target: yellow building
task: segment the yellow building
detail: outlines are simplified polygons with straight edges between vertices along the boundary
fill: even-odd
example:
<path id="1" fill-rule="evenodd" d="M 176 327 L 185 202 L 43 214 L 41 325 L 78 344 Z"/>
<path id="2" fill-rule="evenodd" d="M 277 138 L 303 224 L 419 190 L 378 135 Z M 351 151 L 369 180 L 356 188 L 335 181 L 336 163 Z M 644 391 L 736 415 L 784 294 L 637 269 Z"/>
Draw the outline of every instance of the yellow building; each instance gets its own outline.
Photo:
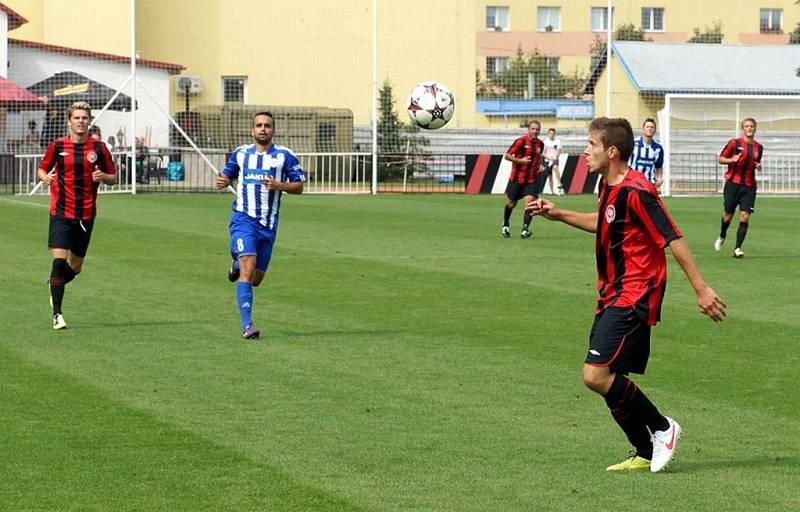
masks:
<path id="1" fill-rule="evenodd" d="M 373 1 L 311 0 L 268 2 L 257 0 L 136 0 L 136 47 L 139 58 L 178 63 L 186 68 L 183 74 L 199 78 L 200 90 L 188 98 L 191 107 L 231 104 L 289 106 L 314 106 L 351 109 L 355 125 L 370 123 L 373 74 Z M 388 2 L 378 0 L 377 85 L 387 80 L 393 85 L 396 109 L 403 118 L 405 96 L 417 82 L 434 79 L 448 85 L 456 99 L 456 114 L 449 126 L 464 128 L 518 125 L 533 115 L 545 118 L 549 126 L 570 126 L 586 122 L 580 116 L 570 119 L 570 105 L 538 104 L 519 109 L 520 104 L 496 104 L 489 106 L 478 101 L 475 82 L 503 71 L 518 50 L 543 54 L 554 71 L 586 78 L 592 69 L 591 47 L 604 39 L 608 18 L 604 1 L 556 0 L 543 5 L 520 0 L 480 1 L 449 0 Z M 792 0 L 754 2 L 750 0 L 709 0 L 705 2 L 615 0 L 611 27 L 631 23 L 656 42 L 685 42 L 696 28 L 702 31 L 720 21 L 724 44 L 785 44 L 800 17 L 800 7 Z M 130 4 L 127 0 L 83 0 L 79 10 L 71 0 L 8 0 L 3 2 L 29 20 L 12 34 L 14 38 L 122 55 L 131 53 Z M 173 86 L 171 111 L 183 110 L 186 97 Z M 641 98 L 621 91 L 612 98 L 614 102 L 638 104 Z M 559 97 L 559 91 L 550 91 L 550 98 Z M 604 114 L 603 104 L 593 110 Z"/>

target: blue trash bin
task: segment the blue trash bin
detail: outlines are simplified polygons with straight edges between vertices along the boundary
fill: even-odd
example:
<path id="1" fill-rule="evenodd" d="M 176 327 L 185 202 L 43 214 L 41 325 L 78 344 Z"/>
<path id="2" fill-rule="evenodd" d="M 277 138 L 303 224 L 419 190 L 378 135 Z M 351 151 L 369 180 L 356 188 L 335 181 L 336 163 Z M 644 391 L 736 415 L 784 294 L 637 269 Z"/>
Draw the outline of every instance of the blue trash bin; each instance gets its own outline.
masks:
<path id="1" fill-rule="evenodd" d="M 173 181 L 180 181 L 184 179 L 184 162 L 171 162 L 168 164 L 167 175 L 168 180 Z"/>

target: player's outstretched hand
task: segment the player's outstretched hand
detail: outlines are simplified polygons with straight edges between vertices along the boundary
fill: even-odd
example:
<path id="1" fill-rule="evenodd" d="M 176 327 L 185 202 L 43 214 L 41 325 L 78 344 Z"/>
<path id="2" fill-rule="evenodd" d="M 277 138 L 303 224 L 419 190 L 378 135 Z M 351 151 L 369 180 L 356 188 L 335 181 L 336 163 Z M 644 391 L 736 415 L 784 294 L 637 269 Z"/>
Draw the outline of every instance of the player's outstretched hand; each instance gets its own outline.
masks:
<path id="1" fill-rule="evenodd" d="M 230 185 L 230 180 L 223 172 L 217 175 L 215 182 L 215 185 L 218 190 L 222 190 Z"/>
<path id="2" fill-rule="evenodd" d="M 525 206 L 525 211 L 535 216 L 542 216 L 548 219 L 554 219 L 555 215 L 558 210 L 554 203 L 545 199 L 540 198 L 532 201 Z"/>
<path id="3" fill-rule="evenodd" d="M 726 315 L 726 309 L 727 305 L 723 299 L 719 297 L 713 289 L 706 285 L 697 295 L 697 301 L 700 311 L 716 322 L 722 321 Z"/>

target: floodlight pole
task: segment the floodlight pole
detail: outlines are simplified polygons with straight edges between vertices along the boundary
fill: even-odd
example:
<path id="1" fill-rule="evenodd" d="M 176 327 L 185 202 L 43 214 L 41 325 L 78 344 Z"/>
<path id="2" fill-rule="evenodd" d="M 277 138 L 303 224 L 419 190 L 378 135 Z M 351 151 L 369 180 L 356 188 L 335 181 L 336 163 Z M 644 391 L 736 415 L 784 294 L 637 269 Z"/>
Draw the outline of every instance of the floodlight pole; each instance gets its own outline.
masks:
<path id="1" fill-rule="evenodd" d="M 378 41 L 378 0 L 373 0 L 373 30 L 372 53 L 372 106 L 371 110 L 372 124 L 372 175 L 371 194 L 377 194 L 378 172 L 378 148 L 377 125 L 378 121 L 377 116 L 377 63 Z"/>
<path id="2" fill-rule="evenodd" d="M 130 133 L 128 139 L 130 146 L 130 162 L 129 177 L 131 184 L 131 190 L 132 194 L 136 195 L 136 102 L 136 0 L 131 0 L 130 4 L 131 12 L 131 23 L 130 27 L 131 35 L 131 75 L 130 79 L 131 83 L 131 98 Z"/>

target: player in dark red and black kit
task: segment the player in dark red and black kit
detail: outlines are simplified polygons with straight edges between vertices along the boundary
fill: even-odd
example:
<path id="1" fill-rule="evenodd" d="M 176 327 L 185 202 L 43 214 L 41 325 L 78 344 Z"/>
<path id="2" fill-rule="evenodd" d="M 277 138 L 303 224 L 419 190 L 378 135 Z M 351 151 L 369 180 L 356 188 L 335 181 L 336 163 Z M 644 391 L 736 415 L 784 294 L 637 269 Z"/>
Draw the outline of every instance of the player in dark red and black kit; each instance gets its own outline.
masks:
<path id="1" fill-rule="evenodd" d="M 53 329 L 59 330 L 67 327 L 61 310 L 65 286 L 81 271 L 83 260 L 87 252 L 96 213 L 96 198 L 100 182 L 110 185 L 116 184 L 116 171 L 110 154 L 105 144 L 88 136 L 88 130 L 92 119 L 90 104 L 83 102 L 75 102 L 67 110 L 70 135 L 51 142 L 38 171 L 38 178 L 50 187 L 50 217 L 48 245 L 53 257 L 51 276 L 49 281 L 51 303 L 53 310 Z"/>
<path id="2" fill-rule="evenodd" d="M 741 258 L 745 255 L 741 248 L 749 226 L 749 217 L 753 213 L 757 189 L 755 172 L 761 170 L 761 161 L 763 154 L 763 146 L 754 139 L 758 123 L 752 118 L 746 118 L 741 122 L 742 137 L 729 140 L 719 157 L 719 164 L 726 164 L 728 168 L 725 174 L 724 199 L 724 211 L 722 216 L 720 233 L 714 245 L 715 251 L 720 251 L 724 243 L 735 209 L 739 206 L 739 225 L 737 230 L 736 243 L 733 253 L 733 258 Z"/>
<path id="3" fill-rule="evenodd" d="M 601 174 L 598 211 L 590 213 L 562 210 L 548 200 L 538 199 L 526 207 L 531 213 L 562 222 L 586 231 L 596 233 L 596 257 L 599 297 L 583 371 L 584 385 L 603 396 L 612 415 L 635 449 L 635 455 L 620 463 L 607 467 L 608 471 L 643 470 L 660 471 L 669 463 L 676 449 L 682 428 L 674 419 L 662 415 L 648 398 L 627 375 L 631 373 L 644 374 L 650 351 L 650 330 L 660 319 L 660 310 L 666 287 L 667 271 L 664 248 L 668 246 L 695 290 L 700 311 L 715 321 L 722 321 L 727 305 L 705 282 L 688 246 L 663 204 L 656 189 L 643 174 L 628 168 L 627 161 L 633 147 L 633 133 L 628 120 L 603 118 L 592 120 L 589 129 L 589 142 L 584 152 L 590 172 Z"/>
<path id="4" fill-rule="evenodd" d="M 537 185 L 537 174 L 542 167 L 541 159 L 544 148 L 543 142 L 538 138 L 541 127 L 539 121 L 533 120 L 528 125 L 528 133 L 516 139 L 504 156 L 505 159 L 512 162 L 512 169 L 506 191 L 508 201 L 505 206 L 503 224 L 501 232 L 504 238 L 510 238 L 509 221 L 513 210 L 520 199 L 524 199 L 524 203 L 527 204 L 539 196 Z M 525 211 L 523 221 L 523 228 L 520 234 L 521 238 L 529 238 L 532 233 L 530 229 L 531 215 Z"/>

